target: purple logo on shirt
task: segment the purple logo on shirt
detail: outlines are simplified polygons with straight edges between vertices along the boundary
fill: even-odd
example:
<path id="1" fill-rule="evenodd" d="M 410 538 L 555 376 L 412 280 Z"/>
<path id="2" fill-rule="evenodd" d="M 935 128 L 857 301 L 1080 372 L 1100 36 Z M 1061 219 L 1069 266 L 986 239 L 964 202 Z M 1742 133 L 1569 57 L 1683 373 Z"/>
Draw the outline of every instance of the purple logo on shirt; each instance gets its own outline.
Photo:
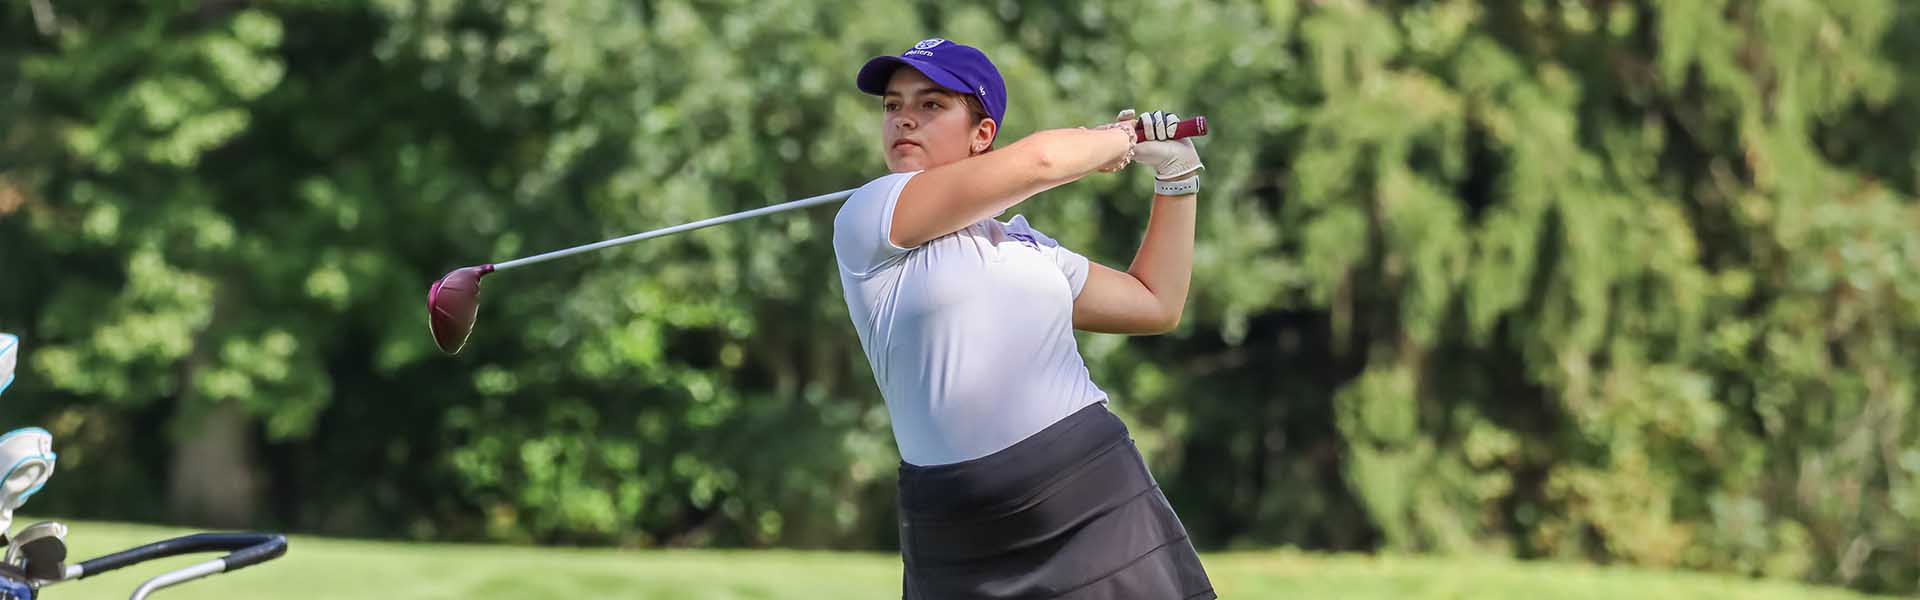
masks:
<path id="1" fill-rule="evenodd" d="M 1022 233 L 1009 233 L 1008 237 L 1018 240 L 1036 249 L 1038 248 L 1037 242 L 1033 236 Z"/>

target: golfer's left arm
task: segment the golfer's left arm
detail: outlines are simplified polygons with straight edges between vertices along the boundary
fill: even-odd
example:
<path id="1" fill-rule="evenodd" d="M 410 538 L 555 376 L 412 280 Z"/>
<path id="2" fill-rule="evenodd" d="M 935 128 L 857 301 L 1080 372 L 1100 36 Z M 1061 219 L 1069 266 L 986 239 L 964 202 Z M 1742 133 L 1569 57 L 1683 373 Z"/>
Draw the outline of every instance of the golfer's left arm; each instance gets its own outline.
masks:
<path id="1" fill-rule="evenodd" d="M 1147 231 L 1130 267 L 1124 272 L 1090 262 L 1086 280 L 1074 304 L 1074 328 L 1085 331 L 1139 335 L 1165 333 L 1177 327 L 1185 307 L 1192 269 L 1199 171 L 1203 168 L 1191 139 L 1171 140 L 1179 116 L 1161 111 L 1137 116 L 1145 139 L 1134 146 L 1134 156 L 1140 164 L 1154 169 L 1156 182 L 1153 206 Z M 1117 121 L 1126 122 L 1137 118 L 1131 109 L 1120 113 Z"/>
<path id="2" fill-rule="evenodd" d="M 1146 235 L 1128 270 L 1123 272 L 1097 263 L 1089 263 L 1087 280 L 1074 304 L 1073 319 L 1075 329 L 1095 332 L 1140 335 L 1160 334 L 1170 331 L 1178 325 L 1186 302 L 1190 280 L 1194 242 L 1197 195 L 1166 196 L 1156 194 Z"/>

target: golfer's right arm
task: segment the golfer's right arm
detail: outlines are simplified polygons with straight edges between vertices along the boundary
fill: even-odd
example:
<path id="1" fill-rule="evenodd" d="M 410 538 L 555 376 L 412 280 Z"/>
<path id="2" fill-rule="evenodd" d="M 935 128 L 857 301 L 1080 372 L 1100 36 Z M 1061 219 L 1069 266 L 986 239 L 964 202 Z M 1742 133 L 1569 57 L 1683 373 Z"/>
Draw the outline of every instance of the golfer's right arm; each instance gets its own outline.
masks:
<path id="1" fill-rule="evenodd" d="M 1011 145 L 922 172 L 908 181 L 895 206 L 889 240 L 901 248 L 914 247 L 1001 212 L 1038 193 L 1074 181 L 1122 157 L 1134 144 L 1133 133 L 1123 128 L 1041 130 Z"/>

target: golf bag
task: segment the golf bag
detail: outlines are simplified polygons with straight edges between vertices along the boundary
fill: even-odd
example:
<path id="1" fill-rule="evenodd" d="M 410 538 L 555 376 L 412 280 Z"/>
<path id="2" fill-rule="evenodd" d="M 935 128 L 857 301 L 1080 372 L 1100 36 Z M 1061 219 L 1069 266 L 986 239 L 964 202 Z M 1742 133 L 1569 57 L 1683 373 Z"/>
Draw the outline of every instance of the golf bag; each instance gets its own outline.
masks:
<path id="1" fill-rule="evenodd" d="M 46 586 L 77 580 L 152 560 L 191 553 L 227 551 L 223 557 L 163 573 L 146 581 L 132 592 L 131 598 L 141 600 L 158 590 L 205 577 L 255 565 L 284 555 L 288 547 L 284 535 L 264 533 L 200 533 L 160 541 L 73 564 L 66 563 L 68 526 L 56 521 L 37 522 L 15 531 L 11 528 L 15 511 L 45 485 L 54 472 L 57 456 L 53 450 L 53 435 L 45 429 L 30 426 L 0 435 L 0 498 L 0 547 L 4 547 L 4 557 L 0 559 L 0 600 L 35 600 Z M 13 381 L 19 346 L 17 337 L 0 333 L 0 393 Z"/>

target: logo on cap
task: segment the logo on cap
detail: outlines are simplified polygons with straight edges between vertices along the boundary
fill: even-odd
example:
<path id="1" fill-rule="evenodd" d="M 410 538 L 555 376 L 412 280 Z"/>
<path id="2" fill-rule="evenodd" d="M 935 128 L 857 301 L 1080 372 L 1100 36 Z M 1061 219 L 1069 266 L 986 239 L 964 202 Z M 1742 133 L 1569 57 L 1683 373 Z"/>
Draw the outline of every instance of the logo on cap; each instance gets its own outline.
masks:
<path id="1" fill-rule="evenodd" d="M 912 48 L 919 50 L 929 50 L 938 46 L 941 44 L 946 42 L 948 40 L 941 38 L 931 38 L 919 42 Z"/>

